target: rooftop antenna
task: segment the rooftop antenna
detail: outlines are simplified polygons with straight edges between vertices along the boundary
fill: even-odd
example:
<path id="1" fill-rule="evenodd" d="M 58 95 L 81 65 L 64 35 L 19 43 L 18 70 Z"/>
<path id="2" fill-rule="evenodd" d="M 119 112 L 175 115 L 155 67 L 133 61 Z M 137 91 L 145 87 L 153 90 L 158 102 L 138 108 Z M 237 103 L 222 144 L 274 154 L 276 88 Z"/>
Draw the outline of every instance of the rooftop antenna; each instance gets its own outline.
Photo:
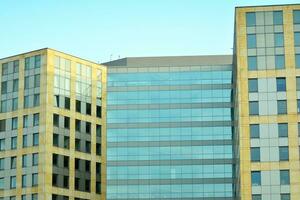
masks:
<path id="1" fill-rule="evenodd" d="M 110 57 L 110 61 L 112 61 L 112 58 L 113 54 L 111 54 Z"/>

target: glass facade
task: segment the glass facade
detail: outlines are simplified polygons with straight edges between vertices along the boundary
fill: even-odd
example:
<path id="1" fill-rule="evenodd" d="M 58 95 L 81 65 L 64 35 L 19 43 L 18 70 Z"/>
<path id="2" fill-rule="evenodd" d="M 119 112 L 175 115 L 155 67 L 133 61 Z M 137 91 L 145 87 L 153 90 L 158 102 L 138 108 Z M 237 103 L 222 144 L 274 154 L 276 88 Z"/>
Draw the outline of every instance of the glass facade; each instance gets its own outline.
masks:
<path id="1" fill-rule="evenodd" d="M 233 166 L 231 114 L 232 66 L 224 64 L 215 66 L 182 66 L 181 69 L 174 67 L 140 67 L 135 71 L 124 73 L 124 68 L 129 71 L 131 66 L 123 66 L 118 69 L 114 67 L 108 67 L 108 74 L 107 149 L 107 199 L 111 200 L 120 199 L 233 199 Z M 153 72 L 144 72 L 148 69 Z"/>

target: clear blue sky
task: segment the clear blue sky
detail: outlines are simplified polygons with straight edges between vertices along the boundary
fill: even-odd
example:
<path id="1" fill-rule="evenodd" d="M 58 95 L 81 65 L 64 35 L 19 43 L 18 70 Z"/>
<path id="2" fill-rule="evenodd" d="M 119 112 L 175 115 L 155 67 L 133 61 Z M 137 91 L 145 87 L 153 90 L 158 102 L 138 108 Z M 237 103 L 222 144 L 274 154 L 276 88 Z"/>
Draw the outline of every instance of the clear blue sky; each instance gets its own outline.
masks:
<path id="1" fill-rule="evenodd" d="M 205 1 L 201 0 L 0 0 L 0 23 L 1 27 L 0 42 L 0 58 L 40 48 L 48 47 L 98 62 L 103 62 L 120 57 L 141 56 L 196 55 L 221 54 L 230 54 L 233 42 L 234 6 L 299 3 L 299 0 L 212 0 Z"/>

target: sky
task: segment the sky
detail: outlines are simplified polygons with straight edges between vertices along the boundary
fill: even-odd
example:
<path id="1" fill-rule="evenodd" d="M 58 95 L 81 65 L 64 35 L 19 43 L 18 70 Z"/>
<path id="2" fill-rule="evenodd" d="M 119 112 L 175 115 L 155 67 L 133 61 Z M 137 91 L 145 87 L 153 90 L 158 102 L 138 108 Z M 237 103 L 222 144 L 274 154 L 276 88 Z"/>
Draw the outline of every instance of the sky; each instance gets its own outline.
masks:
<path id="1" fill-rule="evenodd" d="M 211 0 L 207 1 L 201 0 L 0 0 L 0 58 L 38 49 L 48 47 L 100 63 L 125 57 L 158 56 L 201 55 L 231 54 L 233 42 L 234 10 L 235 6 L 241 6 L 300 3 L 296 0 Z"/>

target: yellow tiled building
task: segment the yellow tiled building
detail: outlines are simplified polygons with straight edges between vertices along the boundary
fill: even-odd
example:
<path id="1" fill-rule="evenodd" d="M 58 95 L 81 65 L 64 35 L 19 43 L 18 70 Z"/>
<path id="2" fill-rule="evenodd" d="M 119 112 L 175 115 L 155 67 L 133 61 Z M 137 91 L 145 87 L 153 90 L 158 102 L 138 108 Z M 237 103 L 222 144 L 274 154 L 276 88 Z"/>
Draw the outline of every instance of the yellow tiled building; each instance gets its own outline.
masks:
<path id="1" fill-rule="evenodd" d="M 235 110 L 236 130 L 235 134 L 236 170 L 236 193 L 238 199 L 247 200 L 269 199 L 273 200 L 300 199 L 300 179 L 299 150 L 300 122 L 299 118 L 300 104 L 300 5 L 279 5 L 275 6 L 236 7 L 235 21 L 234 62 L 236 74 L 234 80 L 236 85 L 235 96 Z"/>
<path id="2" fill-rule="evenodd" d="M 46 199 L 69 200 L 96 199 L 105 199 L 105 189 L 106 137 L 106 68 L 98 64 L 51 49 L 46 48 L 6 58 L 0 59 L 1 89 L 0 145 L 0 199 L 6 200 L 21 199 Z"/>

